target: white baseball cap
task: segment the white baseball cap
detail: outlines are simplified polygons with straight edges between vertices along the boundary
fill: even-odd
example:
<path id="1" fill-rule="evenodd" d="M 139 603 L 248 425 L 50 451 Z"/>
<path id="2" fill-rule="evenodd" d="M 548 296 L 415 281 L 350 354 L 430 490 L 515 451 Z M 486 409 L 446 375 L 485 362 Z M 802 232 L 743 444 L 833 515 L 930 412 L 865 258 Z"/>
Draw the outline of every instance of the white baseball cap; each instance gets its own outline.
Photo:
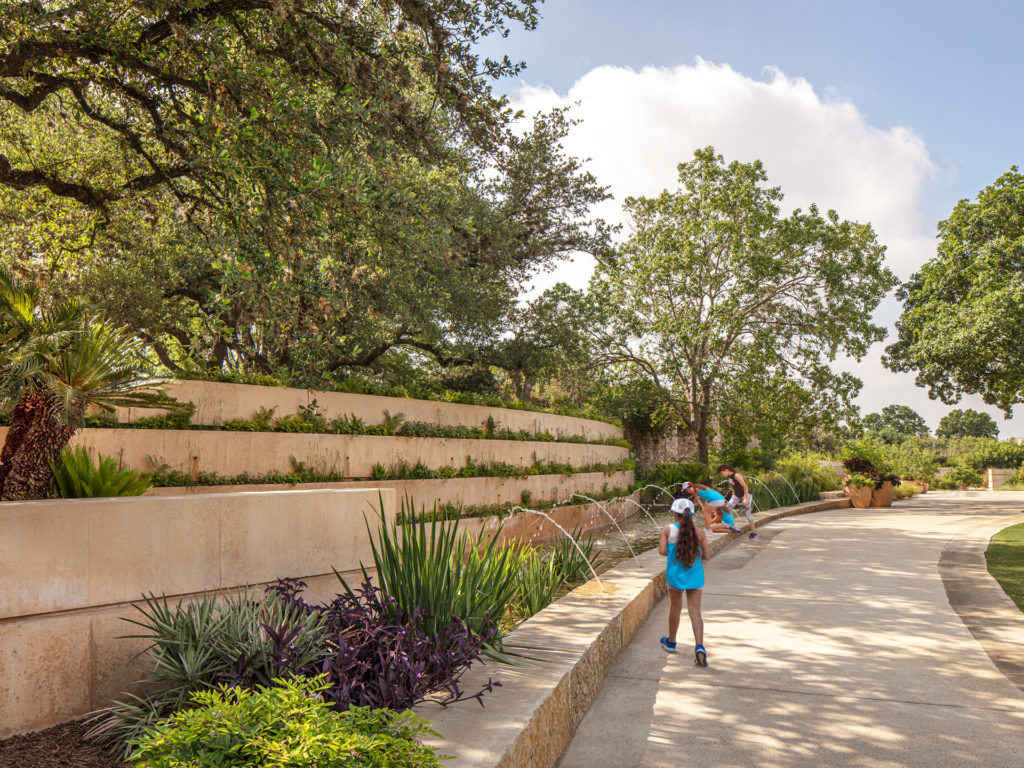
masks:
<path id="1" fill-rule="evenodd" d="M 690 481 L 686 481 L 681 484 L 681 490 L 685 490 L 693 486 L 695 484 L 694 483 Z"/>
<path id="2" fill-rule="evenodd" d="M 671 506 L 671 511 L 676 514 L 684 514 L 688 512 L 692 514 L 694 511 L 694 507 L 693 502 L 688 499 L 675 499 Z"/>

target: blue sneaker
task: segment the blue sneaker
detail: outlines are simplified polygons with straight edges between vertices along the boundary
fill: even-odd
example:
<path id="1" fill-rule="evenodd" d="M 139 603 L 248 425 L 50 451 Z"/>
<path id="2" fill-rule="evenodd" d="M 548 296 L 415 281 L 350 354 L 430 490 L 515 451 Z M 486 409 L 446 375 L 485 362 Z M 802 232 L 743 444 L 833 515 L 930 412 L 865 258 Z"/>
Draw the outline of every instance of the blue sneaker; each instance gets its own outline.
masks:
<path id="1" fill-rule="evenodd" d="M 703 645 L 697 645 L 695 649 L 695 665 L 704 667 L 708 667 L 706 650 Z"/>
<path id="2" fill-rule="evenodd" d="M 660 640 L 661 647 L 668 653 L 675 653 L 677 644 L 669 641 L 667 636 L 663 636 Z"/>
<path id="3" fill-rule="evenodd" d="M 734 533 L 740 533 L 740 529 L 734 526 L 728 526 L 730 531 Z"/>

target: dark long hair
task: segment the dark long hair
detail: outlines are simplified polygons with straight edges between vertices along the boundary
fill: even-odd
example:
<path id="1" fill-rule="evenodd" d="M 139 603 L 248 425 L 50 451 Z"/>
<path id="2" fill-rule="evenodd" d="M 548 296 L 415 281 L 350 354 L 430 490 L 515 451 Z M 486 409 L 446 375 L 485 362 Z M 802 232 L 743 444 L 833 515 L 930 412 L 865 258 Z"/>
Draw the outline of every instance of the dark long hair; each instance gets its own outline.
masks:
<path id="1" fill-rule="evenodd" d="M 683 563 L 686 568 L 692 568 L 698 554 L 700 543 L 693 521 L 692 513 L 688 510 L 680 514 L 675 513 L 679 528 L 679 533 L 676 545 L 675 560 Z"/>

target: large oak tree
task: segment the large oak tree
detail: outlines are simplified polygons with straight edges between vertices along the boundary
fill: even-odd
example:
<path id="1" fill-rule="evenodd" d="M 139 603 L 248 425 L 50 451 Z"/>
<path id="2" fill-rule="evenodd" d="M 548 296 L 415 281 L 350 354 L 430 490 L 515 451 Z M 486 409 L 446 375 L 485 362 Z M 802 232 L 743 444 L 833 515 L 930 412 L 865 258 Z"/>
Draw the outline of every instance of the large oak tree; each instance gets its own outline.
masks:
<path id="1" fill-rule="evenodd" d="M 872 343 L 884 338 L 884 329 L 871 322 L 871 313 L 896 280 L 884 264 L 884 251 L 870 225 L 841 220 L 833 210 L 823 214 L 815 208 L 781 215 L 782 190 L 769 186 L 762 163 L 727 162 L 710 147 L 696 151 L 693 161 L 678 165 L 680 189 L 649 198 L 630 198 L 625 202 L 633 233 L 612 257 L 600 260 L 590 288 L 594 302 L 605 312 L 600 348 L 608 363 L 625 363 L 668 394 L 668 407 L 696 436 L 700 461 L 708 461 L 711 435 L 735 422 L 746 434 L 784 435 L 788 425 L 815 421 L 845 411 L 861 383 L 851 374 L 832 370 L 840 352 L 859 359 Z"/>
<path id="2" fill-rule="evenodd" d="M 965 394 L 980 394 L 985 402 L 1009 412 L 1014 404 L 1024 402 L 1024 343 L 1020 340 L 1024 324 L 1024 177 L 1015 167 L 980 192 L 976 201 L 961 200 L 947 220 L 940 222 L 938 254 L 897 291 L 903 305 L 903 312 L 896 324 L 898 340 L 887 348 L 884 363 L 894 371 L 915 371 L 918 386 L 927 387 L 930 396 L 952 405 Z"/>
<path id="3" fill-rule="evenodd" d="M 560 255 L 574 250 L 601 251 L 608 234 L 585 213 L 605 192 L 559 144 L 570 124 L 560 111 L 537 118 L 531 131 L 514 136 L 507 103 L 491 91 L 492 79 L 517 72 L 520 64 L 479 58 L 473 45 L 486 34 L 505 34 L 510 24 L 535 26 L 537 0 L 414 2 L 407 0 L 85 0 L 75 3 L 23 2 L 10 4 L 0 21 L 0 219 L 7 227 L 0 260 L 61 298 L 79 296 L 104 307 L 109 317 L 141 332 L 168 368 L 238 366 L 315 381 L 374 363 L 396 347 L 415 349 L 449 364 L 462 361 L 468 342 L 485 339 L 514 304 L 521 280 Z"/>

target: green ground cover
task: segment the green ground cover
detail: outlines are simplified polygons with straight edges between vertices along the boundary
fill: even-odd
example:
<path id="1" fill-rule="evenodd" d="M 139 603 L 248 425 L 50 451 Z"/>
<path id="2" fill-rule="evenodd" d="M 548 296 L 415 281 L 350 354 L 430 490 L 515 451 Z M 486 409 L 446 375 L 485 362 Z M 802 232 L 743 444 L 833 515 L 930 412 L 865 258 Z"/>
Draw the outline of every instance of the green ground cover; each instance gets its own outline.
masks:
<path id="1" fill-rule="evenodd" d="M 993 537 L 986 552 L 986 558 L 989 571 L 1008 595 L 1023 612 L 1024 610 L 1024 522 L 1002 530 Z"/>

